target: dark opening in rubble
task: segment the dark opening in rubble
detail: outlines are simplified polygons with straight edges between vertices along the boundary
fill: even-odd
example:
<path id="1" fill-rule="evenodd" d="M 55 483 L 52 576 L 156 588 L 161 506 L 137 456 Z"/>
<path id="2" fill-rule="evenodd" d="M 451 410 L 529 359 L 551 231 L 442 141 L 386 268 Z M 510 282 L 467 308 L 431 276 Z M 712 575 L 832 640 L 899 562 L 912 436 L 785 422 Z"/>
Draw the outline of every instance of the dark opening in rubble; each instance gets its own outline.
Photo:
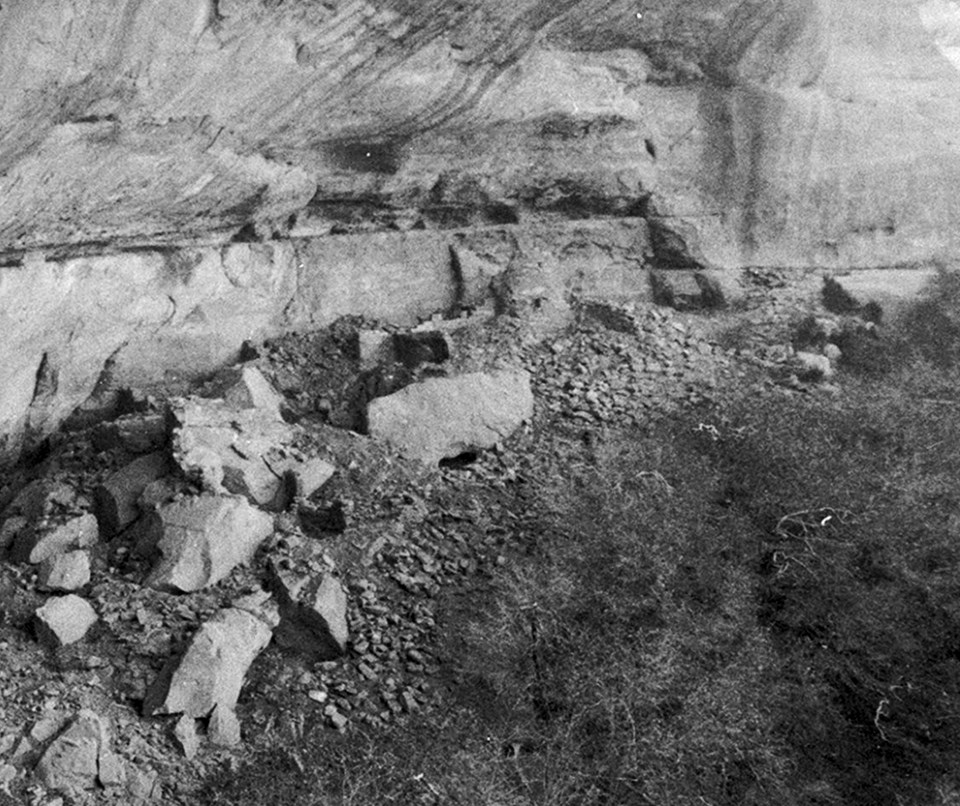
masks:
<path id="1" fill-rule="evenodd" d="M 447 468 L 457 470 L 462 470 L 466 468 L 477 460 L 479 453 L 475 450 L 467 450 L 453 457 L 442 458 L 439 462 L 440 468 Z"/>

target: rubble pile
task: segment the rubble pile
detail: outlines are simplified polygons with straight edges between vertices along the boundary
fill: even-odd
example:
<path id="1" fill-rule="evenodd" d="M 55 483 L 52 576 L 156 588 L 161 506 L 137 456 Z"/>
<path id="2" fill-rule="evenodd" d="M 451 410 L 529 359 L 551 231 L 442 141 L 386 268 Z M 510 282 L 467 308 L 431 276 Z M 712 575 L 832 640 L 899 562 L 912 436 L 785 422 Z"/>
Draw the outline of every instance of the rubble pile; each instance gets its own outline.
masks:
<path id="1" fill-rule="evenodd" d="M 274 710 L 308 712 L 329 729 L 345 732 L 353 722 L 376 727 L 442 703 L 445 666 L 444 612 L 454 598 L 482 590 L 525 535 L 525 499 L 541 435 L 565 426 L 590 435 L 642 426 L 656 416 L 709 399 L 734 383 L 809 390 L 831 377 L 838 356 L 828 313 L 796 350 L 780 321 L 781 357 L 745 338 L 736 347 L 724 341 L 727 322 L 692 312 L 585 301 L 568 326 L 545 334 L 534 320 L 508 314 L 492 319 L 432 320 L 409 332 L 363 320 L 346 320 L 325 331 L 271 341 L 184 397 L 131 392 L 118 418 L 54 435 L 44 459 L 9 476 L 0 491 L 0 695 L 0 791 L 41 804 L 66 796 L 74 803 L 189 802 L 189 793 L 208 769 L 274 731 Z M 767 315 L 771 311 L 747 305 L 741 317 Z"/>

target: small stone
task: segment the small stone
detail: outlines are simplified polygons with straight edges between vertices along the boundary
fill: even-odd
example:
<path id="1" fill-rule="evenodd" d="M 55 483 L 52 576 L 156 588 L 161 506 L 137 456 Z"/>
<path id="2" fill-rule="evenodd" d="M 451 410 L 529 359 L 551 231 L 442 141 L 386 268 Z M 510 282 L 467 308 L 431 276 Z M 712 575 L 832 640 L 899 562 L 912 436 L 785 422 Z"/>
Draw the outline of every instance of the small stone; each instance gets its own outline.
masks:
<path id="1" fill-rule="evenodd" d="M 344 731 L 348 723 L 348 718 L 338 711 L 335 711 L 327 716 L 332 727 L 339 731 Z"/>
<path id="2" fill-rule="evenodd" d="M 222 747 L 235 747 L 241 743 L 241 730 L 239 721 L 233 709 L 226 705 L 218 704 L 214 709 L 211 715 L 208 726 L 208 739 L 214 745 Z"/>
<path id="3" fill-rule="evenodd" d="M 192 760 L 196 755 L 199 749 L 199 739 L 194 718 L 187 714 L 183 714 L 174 725 L 173 734 L 175 740 L 187 760 Z"/>
<path id="4" fill-rule="evenodd" d="M 328 694 L 324 691 L 318 689 L 314 689 L 307 692 L 307 696 L 313 701 L 321 704 L 326 702 L 328 698 Z"/>
<path id="5" fill-rule="evenodd" d="M 404 709 L 407 713 L 411 713 L 419 707 L 418 703 L 410 691 L 404 691 L 401 695 L 401 697 Z"/>
<path id="6" fill-rule="evenodd" d="M 107 749 L 102 749 L 100 755 L 98 763 L 98 781 L 104 788 L 125 786 L 127 782 L 126 766 L 121 758 L 111 751 Z"/>
<path id="7" fill-rule="evenodd" d="M 85 599 L 73 594 L 50 598 L 35 614 L 35 621 L 37 636 L 41 643 L 50 648 L 55 648 L 81 641 L 98 618 L 93 608 Z"/>
<path id="8" fill-rule="evenodd" d="M 828 380 L 833 377 L 834 372 L 829 359 L 826 355 L 800 351 L 795 354 L 795 358 L 801 367 L 797 377 L 802 381 L 811 381 Z"/>
<path id="9" fill-rule="evenodd" d="M 74 591 L 86 585 L 91 579 L 91 565 L 90 552 L 83 550 L 74 550 L 48 558 L 41 563 L 38 576 L 38 585 L 44 589 L 56 591 Z"/>

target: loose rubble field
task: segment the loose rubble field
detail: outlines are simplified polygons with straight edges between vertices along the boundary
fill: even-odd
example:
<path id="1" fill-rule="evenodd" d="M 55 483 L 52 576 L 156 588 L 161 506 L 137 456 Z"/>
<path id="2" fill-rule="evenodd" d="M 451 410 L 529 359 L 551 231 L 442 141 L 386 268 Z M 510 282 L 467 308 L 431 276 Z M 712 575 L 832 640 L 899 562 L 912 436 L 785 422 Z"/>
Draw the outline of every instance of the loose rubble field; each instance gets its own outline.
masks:
<path id="1" fill-rule="evenodd" d="M 716 311 L 578 303 L 566 324 L 544 323 L 533 313 L 430 320 L 411 332 L 355 320 L 245 348 L 247 361 L 190 390 L 122 390 L 111 419 L 70 424 L 27 464 L 8 474 L 0 491 L 0 546 L 7 557 L 0 570 L 0 802 L 39 804 L 193 803 L 210 774 L 251 762 L 281 734 L 296 762 L 298 736 L 322 726 L 333 736 L 361 725 L 373 729 L 446 704 L 462 684 L 455 657 L 457 615 L 482 596 L 493 575 L 523 551 L 538 526 L 533 499 L 539 477 L 572 471 L 596 449 L 674 412 L 746 388 L 758 395 L 841 394 L 829 380 L 839 351 L 828 341 L 799 354 L 791 344 L 797 321 L 811 311 L 838 328 L 841 317 L 822 311 L 820 277 L 745 274 L 736 300 Z"/>

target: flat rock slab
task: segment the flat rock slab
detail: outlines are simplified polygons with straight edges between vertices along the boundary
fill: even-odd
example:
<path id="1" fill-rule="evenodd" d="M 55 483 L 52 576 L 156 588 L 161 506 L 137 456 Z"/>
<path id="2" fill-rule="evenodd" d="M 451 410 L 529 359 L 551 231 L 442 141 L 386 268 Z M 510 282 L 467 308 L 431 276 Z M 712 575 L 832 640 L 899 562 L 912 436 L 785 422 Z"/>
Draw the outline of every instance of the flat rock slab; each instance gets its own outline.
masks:
<path id="1" fill-rule="evenodd" d="M 97 621 L 98 617 L 92 606 L 85 599 L 73 594 L 51 598 L 35 612 L 35 626 L 38 638 L 42 644 L 51 648 L 56 648 L 80 641 Z"/>
<path id="2" fill-rule="evenodd" d="M 175 402 L 173 413 L 176 423 L 173 435 L 174 459 L 187 476 L 197 480 L 210 492 L 224 491 L 244 495 L 259 506 L 267 508 L 282 508 L 284 476 L 291 473 L 300 480 L 303 494 L 309 496 L 333 475 L 335 468 L 321 459 L 304 455 L 290 445 L 296 434 L 295 428 L 282 421 L 277 414 L 259 409 L 236 409 L 219 400 L 193 399 Z"/>
<path id="3" fill-rule="evenodd" d="M 214 708 L 234 711 L 247 669 L 256 657 L 270 642 L 274 629 L 279 622 L 276 606 L 267 593 L 258 593 L 237 601 L 232 607 L 220 611 L 202 626 L 194 636 L 182 657 L 172 660 L 150 687 L 144 702 L 144 714 L 184 714 L 190 717 L 200 718 L 208 716 Z"/>
<path id="4" fill-rule="evenodd" d="M 370 435 L 386 439 L 398 447 L 403 455 L 430 464 L 468 452 L 491 447 L 512 434 L 522 423 L 532 417 L 534 403 L 529 373 L 522 370 L 506 370 L 490 373 L 472 373 L 450 378 L 434 378 L 408 386 L 396 393 L 375 399 L 369 403 L 367 416 Z"/>
<path id="5" fill-rule="evenodd" d="M 161 556 L 144 583 L 158 589 L 192 592 L 213 584 L 224 578 L 235 566 L 248 562 L 261 544 L 273 531 L 273 517 L 250 505 L 245 498 L 238 496 L 202 496 L 182 499 L 162 506 L 146 516 L 137 544 L 137 552 L 144 556 L 158 551 Z"/>
<path id="6" fill-rule="evenodd" d="M 37 526 L 29 526 L 18 534 L 12 543 L 11 558 L 16 562 L 25 562 L 37 564 L 57 555 L 73 549 L 87 548 L 97 544 L 99 537 L 99 529 L 96 517 L 88 513 L 70 519 L 58 525 L 46 525 L 41 521 Z"/>

